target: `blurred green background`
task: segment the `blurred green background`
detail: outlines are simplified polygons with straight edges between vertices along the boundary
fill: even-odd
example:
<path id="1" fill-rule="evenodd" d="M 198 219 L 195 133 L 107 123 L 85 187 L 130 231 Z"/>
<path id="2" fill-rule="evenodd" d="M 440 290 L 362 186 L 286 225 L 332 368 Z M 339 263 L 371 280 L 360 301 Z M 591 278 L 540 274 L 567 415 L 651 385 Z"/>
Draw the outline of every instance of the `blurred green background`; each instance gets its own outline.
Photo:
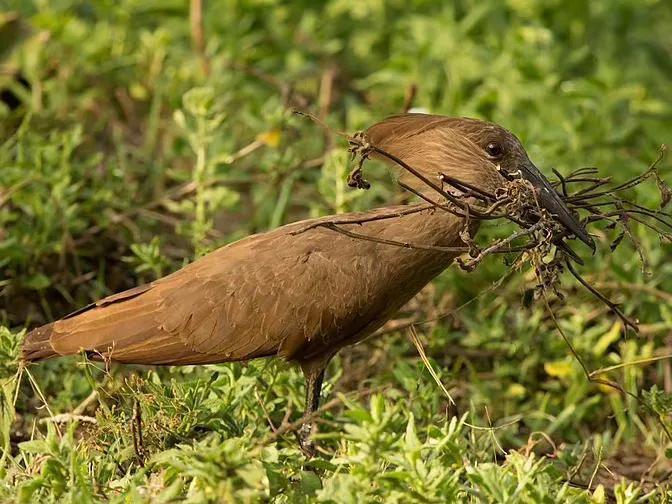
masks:
<path id="1" fill-rule="evenodd" d="M 350 190 L 344 180 L 350 168 L 343 140 L 291 112 L 292 107 L 310 111 L 339 131 L 354 132 L 412 105 L 433 113 L 479 117 L 499 123 L 519 135 L 534 162 L 548 174 L 590 165 L 620 181 L 643 171 L 656 157 L 660 144 L 672 142 L 672 3 L 660 0 L 480 0 L 451 2 L 384 0 L 278 1 L 0 0 L 0 325 L 0 369 L 3 391 L 0 415 L 0 500 L 45 501 L 436 502 L 455 500 L 475 502 L 631 502 L 668 499 L 671 445 L 663 429 L 672 427 L 672 366 L 668 360 L 649 360 L 672 353 L 672 269 L 669 246 L 642 230 L 635 230 L 649 261 L 645 268 L 629 243 L 610 253 L 606 236 L 581 272 L 642 322 L 641 335 L 624 338 L 614 317 L 566 278 L 567 302 L 553 304 L 558 321 L 591 370 L 642 360 L 604 374 L 640 400 L 589 382 L 542 307 L 528 300 L 535 278 L 523 270 L 489 292 L 507 266 L 494 257 L 470 275 L 450 268 L 399 314 L 399 321 L 431 319 L 485 293 L 450 317 L 421 326 L 421 338 L 432 363 L 458 404 L 453 409 L 424 367 L 406 333 L 388 324 L 385 335 L 345 351 L 330 365 L 320 437 L 323 457 L 307 465 L 292 434 L 273 434 L 273 428 L 301 417 L 303 385 L 300 373 L 277 361 L 170 369 L 116 367 L 108 371 L 78 359 L 47 362 L 17 374 L 18 345 L 25 329 L 50 321 L 103 296 L 156 278 L 223 244 L 306 217 L 362 209 L 407 200 L 392 184 L 383 167 L 369 168 L 370 192 Z M 130 427 L 134 406 L 142 412 L 146 461 L 143 468 L 134 450 Z M 53 425 L 48 416 L 75 411 L 96 420 Z M 660 203 L 655 186 L 636 190 L 637 201 L 652 207 Z M 669 182 L 669 160 L 660 165 Z"/>

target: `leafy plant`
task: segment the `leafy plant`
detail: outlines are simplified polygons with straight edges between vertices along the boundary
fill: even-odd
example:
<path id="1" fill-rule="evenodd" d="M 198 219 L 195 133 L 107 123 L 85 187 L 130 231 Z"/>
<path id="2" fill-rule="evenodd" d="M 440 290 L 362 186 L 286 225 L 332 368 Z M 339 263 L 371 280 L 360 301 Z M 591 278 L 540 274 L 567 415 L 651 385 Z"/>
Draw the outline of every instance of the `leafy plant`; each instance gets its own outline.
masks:
<path id="1" fill-rule="evenodd" d="M 631 397 L 590 381 L 557 332 L 544 305 L 534 301 L 535 278 L 523 271 L 501 279 L 507 267 L 497 260 L 483 262 L 476 276 L 449 269 L 404 309 L 385 335 L 345 351 L 329 368 L 318 438 L 323 457 L 307 462 L 298 449 L 292 428 L 300 419 L 304 391 L 299 374 L 284 363 L 271 361 L 148 370 L 59 358 L 21 370 L 17 359 L 24 329 L 48 322 L 103 296 L 165 275 L 205 252 L 253 233 L 311 216 L 369 208 L 402 200 L 383 167 L 369 172 L 370 191 L 353 191 L 344 181 L 350 168 L 340 139 L 290 112 L 293 107 L 313 112 L 336 130 L 354 132 L 402 109 L 415 88 L 414 107 L 437 113 L 480 117 L 498 122 L 518 134 L 537 165 L 564 173 L 589 164 L 620 182 L 645 169 L 671 133 L 669 33 L 672 11 L 666 1 L 457 0 L 453 2 L 330 0 L 326 2 L 231 1 L 205 3 L 202 26 L 190 21 L 190 1 L 7 1 L 0 19 L 0 59 L 0 482 L 1 501 L 154 502 L 160 501 L 317 502 L 622 502 L 669 501 L 670 447 L 663 428 L 671 429 L 669 340 L 672 328 L 670 247 L 632 228 L 647 256 L 649 275 L 625 240 L 614 252 L 587 257 L 582 273 L 642 323 L 642 337 L 623 339 L 617 319 L 577 290 L 569 289 L 566 302 L 551 305 L 559 324 L 594 377 L 616 381 Z M 450 406 L 401 328 L 409 320 L 417 321 L 426 357 L 457 404 Z M 635 188 L 632 198 L 650 207 L 661 203 L 656 192 Z M 660 164 L 662 178 L 669 179 L 669 159 Z"/>

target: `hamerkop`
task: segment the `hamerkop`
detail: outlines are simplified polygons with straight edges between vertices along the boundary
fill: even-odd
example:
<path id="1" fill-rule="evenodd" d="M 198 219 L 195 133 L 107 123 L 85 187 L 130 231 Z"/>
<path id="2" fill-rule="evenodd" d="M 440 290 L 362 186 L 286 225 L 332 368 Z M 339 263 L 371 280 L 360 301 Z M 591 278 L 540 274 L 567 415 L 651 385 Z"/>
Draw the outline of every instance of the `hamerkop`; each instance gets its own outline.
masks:
<path id="1" fill-rule="evenodd" d="M 382 208 L 337 216 L 342 228 L 373 237 L 378 241 L 364 240 L 316 224 L 332 221 L 335 216 L 297 222 L 226 245 L 160 280 L 103 299 L 29 333 L 23 345 L 23 357 L 27 362 L 85 351 L 115 362 L 157 365 L 188 365 L 218 363 L 276 356 L 298 363 L 306 377 L 306 419 L 317 409 L 325 366 L 342 347 L 358 342 L 382 326 L 394 313 L 459 255 L 460 235 L 465 227 L 462 217 L 420 204 Z M 591 239 L 549 183 L 529 159 L 518 138 L 500 126 L 479 120 L 419 114 L 407 114 L 388 118 L 365 131 L 369 142 L 407 163 L 432 181 L 440 171 L 473 186 L 494 192 L 504 182 L 503 173 L 517 173 L 532 184 L 543 207 L 572 234 L 593 247 Z M 444 250 L 408 248 L 388 245 L 384 241 L 428 244 Z M 404 172 L 399 180 L 421 192 L 416 179 Z M 310 429 L 308 421 L 300 433 L 306 442 Z M 400 216 L 394 219 L 374 219 L 397 212 Z M 474 234 L 478 224 L 466 227 Z"/>

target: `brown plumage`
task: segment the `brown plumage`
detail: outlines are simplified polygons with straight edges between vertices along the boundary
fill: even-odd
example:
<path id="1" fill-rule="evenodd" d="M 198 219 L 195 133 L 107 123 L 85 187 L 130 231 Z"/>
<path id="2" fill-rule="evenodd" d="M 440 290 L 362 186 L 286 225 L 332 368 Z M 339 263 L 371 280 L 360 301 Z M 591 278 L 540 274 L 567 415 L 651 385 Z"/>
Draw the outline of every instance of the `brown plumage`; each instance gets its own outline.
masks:
<path id="1" fill-rule="evenodd" d="M 31 331 L 24 342 L 23 355 L 26 362 L 85 351 L 122 363 L 178 365 L 214 363 L 277 356 L 299 363 L 307 377 L 307 413 L 316 410 L 324 368 L 332 356 L 345 345 L 353 344 L 374 332 L 417 292 L 451 263 L 458 253 L 401 248 L 347 236 L 323 227 L 315 227 L 298 234 L 293 233 L 319 221 L 333 220 L 333 216 L 294 223 L 266 233 L 254 235 L 214 251 L 174 273 L 152 283 L 107 297 L 67 317 Z M 488 190 L 495 190 L 503 179 L 495 165 L 512 172 L 531 164 L 518 140 L 502 127 L 482 121 L 416 114 L 407 114 L 387 119 L 366 131 L 371 143 L 395 155 L 435 180 L 439 170 Z M 430 208 L 397 218 L 341 226 L 345 229 L 383 239 L 447 247 L 463 245 L 459 235 L 464 226 L 460 217 Z M 389 213 L 395 206 L 358 213 L 342 214 L 338 219 L 355 219 Z M 414 179 L 402 174 L 402 181 L 423 191 Z M 494 143 L 504 154 L 492 156 Z M 408 205 L 395 208 L 408 211 Z"/>
<path id="2" fill-rule="evenodd" d="M 150 284 L 105 298 L 75 314 L 31 332 L 23 345 L 25 360 L 77 353 L 83 350 L 102 353 L 113 361 L 142 364 L 199 364 L 241 360 L 274 355 L 301 362 L 326 359 L 348 341 L 357 340 L 384 322 L 393 312 L 447 265 L 453 257 L 442 253 L 403 249 L 351 238 L 324 228 L 316 228 L 295 236 L 290 234 L 316 221 L 310 220 L 287 225 L 271 232 L 255 235 L 219 249 L 172 274 Z M 457 244 L 458 219 L 444 213 L 427 210 L 401 218 L 405 234 L 385 220 L 356 225 L 356 231 L 379 237 L 430 244 L 451 246 Z M 387 208 L 346 215 L 353 218 L 389 212 Z"/>

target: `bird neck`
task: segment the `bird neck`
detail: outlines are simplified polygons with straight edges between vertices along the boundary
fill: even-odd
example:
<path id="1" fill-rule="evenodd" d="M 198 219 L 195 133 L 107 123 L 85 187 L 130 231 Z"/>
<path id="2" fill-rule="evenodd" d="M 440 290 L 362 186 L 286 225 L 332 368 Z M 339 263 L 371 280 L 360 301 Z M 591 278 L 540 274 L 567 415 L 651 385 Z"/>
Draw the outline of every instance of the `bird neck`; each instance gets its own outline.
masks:
<path id="1" fill-rule="evenodd" d="M 374 245 L 371 253 L 375 253 L 379 260 L 396 264 L 397 271 L 406 270 L 418 276 L 418 280 L 427 281 L 445 269 L 461 253 L 436 249 L 430 247 L 465 247 L 461 236 L 465 229 L 464 219 L 443 210 L 430 208 L 393 219 L 369 222 L 361 226 L 347 227 L 352 231 L 368 235 L 379 239 L 408 244 L 408 247 Z M 371 213 L 406 211 L 426 205 L 409 205 L 377 209 Z M 473 220 L 468 230 L 471 237 L 477 231 L 478 223 Z"/>
<path id="2" fill-rule="evenodd" d="M 398 236 L 398 241 L 406 241 L 413 244 L 441 247 L 457 247 L 465 245 L 460 235 L 465 231 L 464 219 L 440 209 L 430 209 L 402 217 L 392 228 Z M 473 220 L 468 227 L 469 235 L 473 236 L 478 229 L 478 222 Z"/>

